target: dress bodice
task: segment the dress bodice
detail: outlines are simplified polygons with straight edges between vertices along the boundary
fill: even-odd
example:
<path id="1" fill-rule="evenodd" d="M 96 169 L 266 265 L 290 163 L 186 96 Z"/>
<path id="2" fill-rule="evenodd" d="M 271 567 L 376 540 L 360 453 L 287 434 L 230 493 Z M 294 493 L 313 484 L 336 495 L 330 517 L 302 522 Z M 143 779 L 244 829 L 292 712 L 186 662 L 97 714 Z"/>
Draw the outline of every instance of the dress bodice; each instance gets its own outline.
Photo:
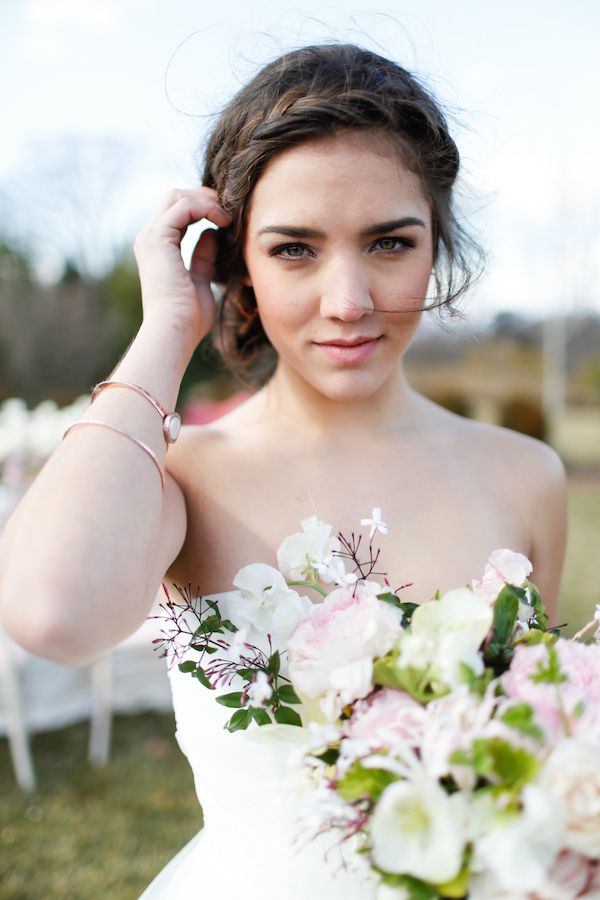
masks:
<path id="1" fill-rule="evenodd" d="M 247 730 L 231 733 L 223 728 L 233 711 L 217 703 L 214 693 L 174 665 L 169 670 L 176 721 L 176 737 L 192 768 L 196 790 L 204 815 L 204 829 L 163 871 L 143 896 L 144 900 L 196 897 L 208 900 L 230 900 L 242 896 L 247 900 L 313 900 L 316 896 L 330 900 L 369 900 L 374 894 L 374 889 L 361 870 L 347 871 L 335 835 L 329 832 L 312 841 L 302 830 L 301 818 L 307 795 L 307 785 L 302 776 L 299 759 L 307 732 L 292 725 L 252 726 Z M 185 659 L 197 658 L 197 653 L 190 650 Z M 227 686 L 222 692 L 234 691 L 236 686 Z"/>

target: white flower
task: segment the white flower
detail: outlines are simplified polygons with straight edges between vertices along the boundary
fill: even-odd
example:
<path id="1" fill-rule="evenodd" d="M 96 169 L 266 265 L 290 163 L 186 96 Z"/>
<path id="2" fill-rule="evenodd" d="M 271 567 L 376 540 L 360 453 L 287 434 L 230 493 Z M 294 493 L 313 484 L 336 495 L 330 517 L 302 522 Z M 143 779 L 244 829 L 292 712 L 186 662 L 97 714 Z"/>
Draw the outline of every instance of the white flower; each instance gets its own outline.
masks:
<path id="1" fill-rule="evenodd" d="M 262 671 L 258 671 L 253 681 L 248 688 L 247 695 L 250 705 L 254 707 L 259 707 L 265 705 L 272 696 L 273 692 L 271 684 L 266 673 Z"/>
<path id="2" fill-rule="evenodd" d="M 377 889 L 376 900 L 410 900 L 410 896 L 407 890 L 402 887 L 396 887 L 384 884 L 380 884 Z"/>
<path id="3" fill-rule="evenodd" d="M 473 820 L 478 822 L 480 834 L 476 839 L 473 866 L 475 871 L 490 870 L 504 890 L 520 892 L 525 895 L 536 890 L 544 883 L 548 871 L 562 843 L 564 818 L 554 799 L 536 785 L 530 783 L 522 791 L 522 812 L 512 812 L 489 806 L 489 797 L 485 798 Z"/>
<path id="4" fill-rule="evenodd" d="M 324 558 L 321 562 L 315 564 L 315 567 L 321 581 L 325 584 L 338 583 L 342 583 L 347 576 L 344 562 L 342 558 L 330 554 Z"/>
<path id="5" fill-rule="evenodd" d="M 375 808 L 370 826 L 373 845 L 373 859 L 376 865 L 388 873 L 407 874 L 431 883 L 442 883 L 452 879 L 460 872 L 465 841 L 466 801 L 461 792 L 450 796 L 434 781 L 419 776 L 413 781 L 395 781 L 384 790 Z"/>
<path id="6" fill-rule="evenodd" d="M 371 541 L 376 531 L 384 535 L 388 534 L 388 527 L 386 523 L 381 520 L 381 509 L 377 507 L 373 508 L 371 518 L 367 518 L 361 519 L 360 525 L 365 526 L 369 526 L 370 528 L 369 540 Z"/>
<path id="7" fill-rule="evenodd" d="M 438 643 L 436 655 L 433 666 L 436 675 L 444 684 L 454 688 L 464 683 L 464 679 L 461 664 L 468 666 L 477 677 L 484 672 L 484 664 L 482 656 L 470 641 L 468 635 L 458 632 L 450 632 L 441 636 Z"/>
<path id="8" fill-rule="evenodd" d="M 554 807 L 563 810 L 566 818 L 563 844 L 565 848 L 595 859 L 600 859 L 600 748 L 573 740 L 565 740 L 556 746 L 546 760 L 536 782 L 548 796 Z"/>
<path id="9" fill-rule="evenodd" d="M 309 735 L 308 747 L 309 751 L 318 751 L 323 750 L 340 739 L 341 733 L 340 729 L 336 726 L 330 723 L 318 723 L 311 720 L 308 724 Z"/>
<path id="10" fill-rule="evenodd" d="M 324 562 L 332 557 L 333 551 L 341 549 L 338 539 L 332 533 L 332 526 L 320 520 L 314 515 L 301 522 L 302 531 L 287 537 L 280 546 L 277 552 L 278 567 L 285 577 L 292 581 L 301 580 L 309 574 L 311 569 L 315 569 L 322 564 L 327 570 L 329 563 Z M 339 574 L 340 570 L 337 562 L 334 567 L 335 574 Z"/>
<path id="11" fill-rule="evenodd" d="M 219 607 L 224 618 L 229 618 L 237 628 L 253 628 L 260 635 L 270 634 L 278 642 L 286 642 L 297 626 L 310 610 L 311 604 L 307 597 L 302 597 L 289 587 L 279 571 L 267 565 L 258 563 L 242 567 L 234 578 L 233 583 L 238 590 L 223 594 L 219 599 Z M 250 633 L 251 642 L 255 642 L 254 635 Z"/>
<path id="12" fill-rule="evenodd" d="M 531 562 L 522 554 L 506 549 L 498 549 L 491 554 L 485 567 L 482 579 L 472 581 L 474 592 L 492 604 L 506 584 L 517 586 L 523 585 L 532 570 Z"/>
<path id="13" fill-rule="evenodd" d="M 595 608 L 594 617 L 593 615 L 594 620 L 600 623 L 600 604 L 597 604 Z"/>
<path id="14" fill-rule="evenodd" d="M 399 668 L 410 668 L 421 670 L 428 668 L 435 658 L 436 649 L 437 645 L 434 639 L 424 634 L 414 634 L 407 630 L 401 637 L 400 652 L 398 659 L 398 664 Z"/>
<path id="15" fill-rule="evenodd" d="M 422 604 L 414 610 L 410 630 L 401 635 L 398 664 L 400 668 L 431 669 L 431 675 L 454 688 L 462 682 L 461 663 L 467 664 L 477 675 L 483 672 L 483 662 L 479 649 L 488 632 L 493 620 L 493 613 L 487 602 L 468 588 L 461 588 L 447 592 L 440 600 Z"/>
<path id="16" fill-rule="evenodd" d="M 239 664 L 242 656 L 248 655 L 248 649 L 246 645 L 249 641 L 249 630 L 246 626 L 238 629 L 228 641 L 228 649 L 223 653 L 223 657 L 228 659 L 232 662 Z"/>
<path id="17" fill-rule="evenodd" d="M 335 581 L 340 586 L 345 586 L 350 587 L 356 583 L 358 579 L 357 575 L 354 573 L 346 573 Z"/>

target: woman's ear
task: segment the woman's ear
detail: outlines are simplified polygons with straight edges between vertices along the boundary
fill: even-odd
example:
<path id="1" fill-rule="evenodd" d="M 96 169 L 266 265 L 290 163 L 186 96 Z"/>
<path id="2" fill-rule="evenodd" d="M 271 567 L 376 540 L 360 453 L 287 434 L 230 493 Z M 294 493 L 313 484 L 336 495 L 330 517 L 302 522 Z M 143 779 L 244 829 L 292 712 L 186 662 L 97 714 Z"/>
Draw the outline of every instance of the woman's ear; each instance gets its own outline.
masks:
<path id="1" fill-rule="evenodd" d="M 251 287 L 253 286 L 251 276 L 247 273 L 242 277 L 241 282 L 241 284 L 247 287 Z"/>

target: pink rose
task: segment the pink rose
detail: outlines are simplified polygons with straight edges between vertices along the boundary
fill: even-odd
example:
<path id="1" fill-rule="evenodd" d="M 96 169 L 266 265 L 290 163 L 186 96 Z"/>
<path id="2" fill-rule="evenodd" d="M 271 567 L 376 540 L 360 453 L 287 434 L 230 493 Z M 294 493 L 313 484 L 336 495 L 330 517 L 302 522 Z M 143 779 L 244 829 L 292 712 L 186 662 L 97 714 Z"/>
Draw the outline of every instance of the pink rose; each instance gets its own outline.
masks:
<path id="1" fill-rule="evenodd" d="M 372 690 L 373 659 L 387 653 L 398 639 L 401 629 L 398 614 L 391 606 L 377 599 L 375 593 L 381 587 L 365 582 L 354 588 L 343 587 L 331 592 L 323 602 L 314 606 L 308 615 L 298 626 L 288 643 L 288 655 L 291 679 L 297 690 L 307 698 L 318 698 L 325 717 L 331 721 L 338 717 L 345 705 L 365 696 Z"/>
<path id="2" fill-rule="evenodd" d="M 544 886 L 535 896 L 537 900 L 571 900 L 571 898 L 590 897 L 587 891 L 592 878 L 594 866 L 588 857 L 566 850 L 559 854 L 550 869 Z"/>
<path id="3" fill-rule="evenodd" d="M 352 740 L 361 739 L 367 741 L 371 749 L 392 749 L 400 742 L 415 747 L 419 745 L 422 738 L 425 718 L 425 710 L 420 704 L 404 691 L 386 687 L 372 694 L 368 699 L 356 702 L 351 718 L 344 724 L 344 735 Z"/>
<path id="4" fill-rule="evenodd" d="M 586 645 L 560 638 L 554 645 L 557 652 L 561 671 L 569 678 L 558 686 L 563 709 L 567 716 L 571 735 L 593 743 L 600 742 L 600 646 L 596 644 Z M 537 722 L 549 736 L 555 738 L 563 734 L 563 729 L 556 685 L 548 682 L 535 682 L 530 679 L 536 672 L 539 664 L 546 666 L 549 657 L 546 645 L 518 646 L 509 669 L 501 678 L 502 687 L 511 700 L 531 704 Z M 584 712 L 578 715 L 581 704 Z"/>
<path id="5" fill-rule="evenodd" d="M 475 593 L 490 603 L 494 602 L 506 583 L 521 587 L 533 570 L 531 563 L 523 554 L 506 549 L 500 549 L 493 552 L 489 557 L 481 580 L 473 580 L 472 586 Z"/>

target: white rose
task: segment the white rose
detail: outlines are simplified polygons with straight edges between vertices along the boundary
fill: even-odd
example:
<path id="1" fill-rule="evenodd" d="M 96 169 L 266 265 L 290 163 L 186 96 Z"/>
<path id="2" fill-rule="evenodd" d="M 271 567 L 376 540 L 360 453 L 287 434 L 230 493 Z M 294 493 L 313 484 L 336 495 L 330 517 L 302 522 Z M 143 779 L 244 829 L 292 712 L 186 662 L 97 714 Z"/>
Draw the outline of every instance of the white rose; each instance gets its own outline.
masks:
<path id="1" fill-rule="evenodd" d="M 562 809 L 566 818 L 564 841 L 564 847 L 594 859 L 600 859 L 600 749 L 572 740 L 565 740 L 558 745 L 547 758 L 540 772 L 537 781 L 541 789 L 547 792 L 553 803 Z"/>
<path id="2" fill-rule="evenodd" d="M 536 784 L 529 784 L 522 791 L 522 811 L 513 813 L 501 808 L 491 806 L 488 798 L 483 798 L 482 803 L 476 803 L 471 828 L 479 832 L 475 840 L 473 867 L 475 871 L 490 871 L 504 891 L 521 892 L 525 895 L 540 888 L 546 880 L 547 874 L 561 846 L 563 838 L 563 817 L 554 800 Z"/>
<path id="3" fill-rule="evenodd" d="M 493 614 L 487 602 L 466 587 L 447 592 L 440 600 L 422 604 L 414 611 L 410 630 L 401 636 L 398 664 L 401 668 L 408 667 L 423 669 L 431 668 L 433 675 L 449 686 L 457 686 L 462 680 L 460 664 L 465 663 L 479 675 L 483 670 L 483 662 L 478 651 L 492 624 Z"/>

